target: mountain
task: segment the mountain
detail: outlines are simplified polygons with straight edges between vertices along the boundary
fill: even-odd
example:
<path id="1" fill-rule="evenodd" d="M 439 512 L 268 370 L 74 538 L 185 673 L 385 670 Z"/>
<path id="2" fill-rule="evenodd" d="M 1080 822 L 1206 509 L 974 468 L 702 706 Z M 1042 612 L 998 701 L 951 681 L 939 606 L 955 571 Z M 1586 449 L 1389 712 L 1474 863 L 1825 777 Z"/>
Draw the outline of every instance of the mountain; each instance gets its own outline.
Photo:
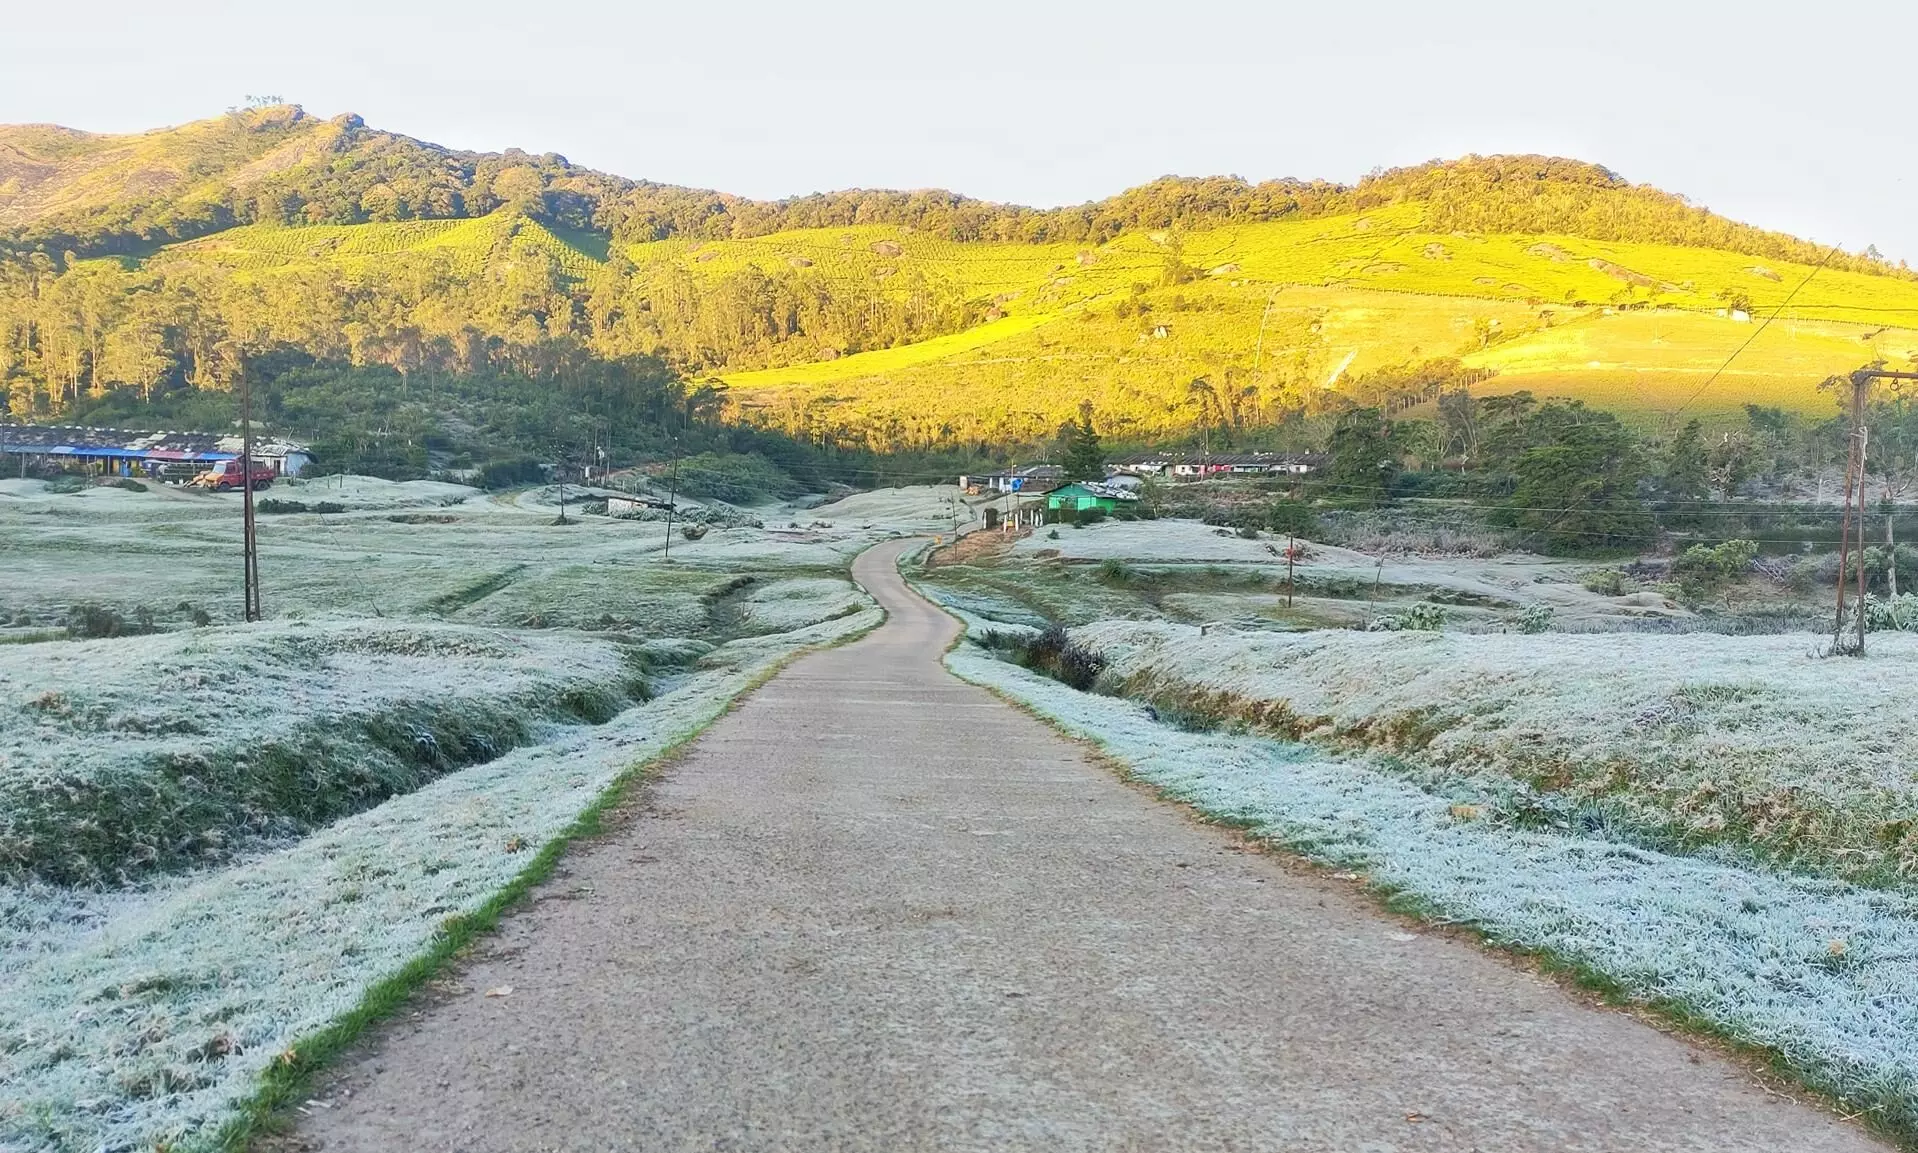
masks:
<path id="1" fill-rule="evenodd" d="M 1358 401 L 1415 411 L 1448 386 L 1574 395 L 1645 419 L 1733 410 L 1746 401 L 1822 411 L 1821 379 L 1877 358 L 1904 363 L 1918 350 L 1918 278 L 1906 270 L 1734 222 L 1595 165 L 1547 157 L 1471 157 L 1376 173 L 1355 184 L 1169 177 L 1087 205 L 1045 210 L 980 201 L 942 191 L 843 191 L 770 202 L 598 173 L 551 154 L 461 152 L 282 104 L 128 137 L 43 126 L 0 127 L 0 384 L 15 415 L 49 420 L 101 396 L 136 395 L 145 403 L 226 386 L 240 367 L 310 361 L 390 368 L 401 383 L 415 375 L 507 371 L 526 377 L 562 376 L 588 363 L 661 362 L 720 393 L 731 416 L 814 440 L 890 448 L 1024 439 L 1049 433 L 1089 398 L 1114 436 L 1148 440 L 1206 427 L 1251 431 Z"/>

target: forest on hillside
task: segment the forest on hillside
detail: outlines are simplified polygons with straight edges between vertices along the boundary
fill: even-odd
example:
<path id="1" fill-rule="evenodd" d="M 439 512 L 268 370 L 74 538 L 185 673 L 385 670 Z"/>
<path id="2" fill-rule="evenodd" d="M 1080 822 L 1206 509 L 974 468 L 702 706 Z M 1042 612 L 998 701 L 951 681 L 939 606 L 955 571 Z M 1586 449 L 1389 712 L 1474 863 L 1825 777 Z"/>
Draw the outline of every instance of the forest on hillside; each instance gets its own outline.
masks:
<path id="1" fill-rule="evenodd" d="M 889 348 L 965 331 L 1000 315 L 999 302 L 923 266 L 900 268 L 881 285 L 840 278 L 803 260 L 753 263 L 696 278 L 681 262 L 633 263 L 633 246 L 675 238 L 737 239 L 797 228 L 883 224 L 965 243 L 1058 242 L 1094 246 L 1141 230 L 1170 238 L 1156 288 L 1174 287 L 1197 274 L 1179 261 L 1177 239 L 1186 228 L 1334 215 L 1417 201 L 1429 230 L 1540 232 L 1711 248 L 1892 276 L 1909 272 L 1731 221 L 1591 164 L 1539 157 L 1473 157 L 1375 173 L 1349 187 L 1320 181 L 1164 178 L 1101 202 L 1047 211 L 985 202 L 939 191 L 842 191 L 769 202 L 594 173 L 554 155 L 463 153 L 369 128 L 352 116 L 319 121 L 290 106 L 269 106 L 138 137 L 95 137 L 47 127 L 0 128 L 0 405 L 16 420 L 59 421 L 106 411 L 129 423 L 193 410 L 192 396 L 229 393 L 242 372 L 261 384 L 286 365 L 376 371 L 410 397 L 423 379 L 545 380 L 560 393 L 591 366 L 645 363 L 678 380 Z M 472 220 L 462 241 L 261 267 L 220 250 L 221 233 L 246 226 L 305 243 L 295 226 Z M 1149 427 L 1230 428 L 1296 413 L 1228 356 Z M 796 417 L 778 426 L 836 452 L 902 448 L 887 427 L 819 429 Z M 991 422 L 968 429 L 935 425 L 911 433 L 918 448 L 983 436 Z M 372 411 L 326 415 L 325 428 L 390 433 L 388 419 Z"/>

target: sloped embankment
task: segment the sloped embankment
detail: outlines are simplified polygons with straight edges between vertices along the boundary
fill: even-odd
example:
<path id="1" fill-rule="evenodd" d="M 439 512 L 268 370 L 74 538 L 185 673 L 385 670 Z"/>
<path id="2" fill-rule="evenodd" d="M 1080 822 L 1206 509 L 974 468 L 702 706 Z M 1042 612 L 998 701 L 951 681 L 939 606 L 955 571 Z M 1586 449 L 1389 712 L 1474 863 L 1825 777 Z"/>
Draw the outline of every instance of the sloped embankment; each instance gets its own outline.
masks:
<path id="1" fill-rule="evenodd" d="M 450 625 L 354 621 L 265 625 L 0 649 L 0 879 L 70 885 L 125 884 L 151 874 L 218 862 L 250 846 L 289 839 L 536 740 L 551 725 L 602 723 L 648 693 L 643 652 L 605 639 L 559 634 L 510 634 Z"/>
<path id="2" fill-rule="evenodd" d="M 1075 640 L 1107 660 L 1101 688 L 1152 705 L 1160 715 L 1188 726 L 1238 728 L 1338 749 L 1387 754 L 1380 762 L 1479 811 L 1481 819 L 1627 835 L 1669 850 L 1736 853 L 1826 876 L 1895 886 L 1918 878 L 1918 794 L 1908 767 L 1918 760 L 1918 716 L 1904 705 L 1918 638 L 1885 634 L 1863 661 L 1817 659 L 1818 638 L 1803 636 L 1441 634 L 1416 632 L 1209 633 L 1173 624 L 1107 621 L 1072 631 Z"/>

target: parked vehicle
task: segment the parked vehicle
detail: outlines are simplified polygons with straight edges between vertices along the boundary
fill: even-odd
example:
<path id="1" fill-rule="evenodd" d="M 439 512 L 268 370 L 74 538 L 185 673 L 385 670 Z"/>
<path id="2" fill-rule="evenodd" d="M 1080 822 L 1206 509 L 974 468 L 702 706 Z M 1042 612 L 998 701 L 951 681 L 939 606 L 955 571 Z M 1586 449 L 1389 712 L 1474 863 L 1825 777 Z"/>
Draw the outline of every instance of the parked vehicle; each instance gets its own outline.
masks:
<path id="1" fill-rule="evenodd" d="M 269 488 L 276 477 L 274 470 L 269 466 L 257 460 L 245 462 L 236 459 L 215 463 L 211 469 L 198 475 L 191 483 L 193 487 L 205 488 L 218 492 L 234 491 L 247 484 L 256 491 Z"/>

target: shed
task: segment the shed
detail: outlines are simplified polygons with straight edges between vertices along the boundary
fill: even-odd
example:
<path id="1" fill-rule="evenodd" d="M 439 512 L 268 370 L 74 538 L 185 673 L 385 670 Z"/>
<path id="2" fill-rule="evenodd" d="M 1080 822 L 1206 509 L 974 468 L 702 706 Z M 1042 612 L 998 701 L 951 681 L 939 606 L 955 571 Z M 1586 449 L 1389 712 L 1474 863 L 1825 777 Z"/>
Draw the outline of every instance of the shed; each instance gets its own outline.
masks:
<path id="1" fill-rule="evenodd" d="M 1052 511 L 1077 511 L 1095 508 L 1108 512 L 1135 504 L 1139 498 L 1135 493 L 1100 482 L 1072 482 L 1046 493 L 1046 508 Z"/>

